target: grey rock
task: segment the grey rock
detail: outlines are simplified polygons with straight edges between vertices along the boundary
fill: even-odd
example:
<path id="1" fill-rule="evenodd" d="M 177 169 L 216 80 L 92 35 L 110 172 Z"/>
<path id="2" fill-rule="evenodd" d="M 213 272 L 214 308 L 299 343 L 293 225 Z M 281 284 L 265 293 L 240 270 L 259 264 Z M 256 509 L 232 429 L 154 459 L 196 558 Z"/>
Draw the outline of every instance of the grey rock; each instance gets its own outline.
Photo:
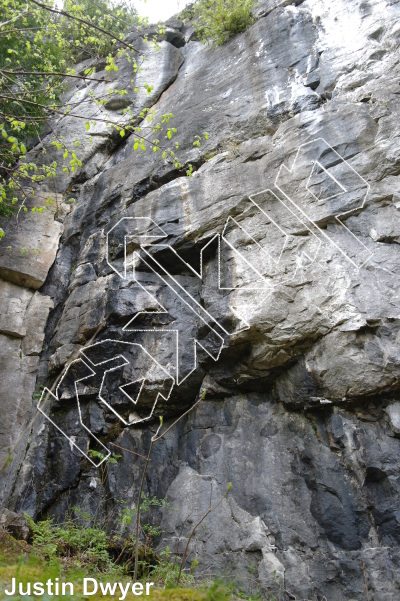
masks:
<path id="1" fill-rule="evenodd" d="M 265 549 L 269 544 L 268 530 L 260 517 L 254 517 L 239 507 L 235 501 L 228 496 L 225 497 L 226 491 L 212 477 L 202 476 L 187 466 L 183 466 L 166 492 L 171 506 L 165 512 L 163 520 L 165 527 L 163 546 L 168 542 L 175 547 L 185 545 L 191 532 L 195 525 L 208 511 L 211 498 L 211 506 L 216 508 L 204 519 L 204 526 L 198 529 L 194 537 L 190 552 L 188 564 L 206 548 L 210 558 L 214 563 L 214 567 L 232 567 L 237 560 L 237 569 L 239 573 L 244 574 L 249 561 L 244 560 L 244 566 L 239 565 L 244 558 L 243 551 L 250 555 Z M 176 513 L 176 504 L 179 498 L 180 513 Z M 182 533 L 178 537 L 174 534 L 178 532 Z"/>
<path id="2" fill-rule="evenodd" d="M 0 401 L 2 409 L 2 417 L 0 429 L 0 464 L 5 470 L 6 477 L 2 481 L 6 491 L 9 484 L 8 476 L 12 480 L 18 470 L 18 462 L 23 452 L 23 445 L 17 444 L 28 437 L 30 432 L 26 429 L 34 409 L 34 401 L 32 397 L 34 392 L 40 354 L 45 336 L 44 329 L 50 309 L 54 306 L 51 298 L 38 292 L 27 289 L 5 281 L 0 281 L 0 287 L 2 300 L 0 318 L 0 370 L 2 377 L 2 385 L 0 391 Z"/>
<path id="3" fill-rule="evenodd" d="M 400 402 L 396 402 L 387 406 L 385 410 L 389 417 L 390 423 L 392 427 L 395 434 L 399 435 L 400 433 Z"/>
<path id="4" fill-rule="evenodd" d="M 141 37 L 136 45 L 139 52 L 145 51 L 147 59 L 135 75 L 132 61 L 124 57 L 117 59 L 118 74 L 104 70 L 105 65 L 96 72 L 95 79 L 100 80 L 86 86 L 86 82 L 75 84 L 69 92 L 68 102 L 75 103 L 75 109 L 89 121 L 93 118 L 93 123 L 89 131 L 82 131 L 82 123 L 78 120 L 68 116 L 58 119 L 53 125 L 62 136 L 65 143 L 73 147 L 76 140 L 80 142 L 79 153 L 83 166 L 72 174 L 61 174 L 58 178 L 58 190 L 63 193 L 67 191 L 73 181 L 91 178 L 100 171 L 109 156 L 108 146 L 116 146 L 121 139 L 119 134 L 114 134 L 110 124 L 122 125 L 129 123 L 130 115 L 122 113 L 124 108 L 129 108 L 133 116 L 141 121 L 139 117 L 141 111 L 152 106 L 176 77 L 183 59 L 180 50 L 165 41 L 161 41 L 159 51 L 143 42 Z M 105 120 L 98 120 L 98 107 L 86 101 L 92 91 L 99 97 L 105 97 L 106 101 L 102 113 Z M 61 159 L 53 147 L 47 157 L 47 161 Z M 144 86 L 151 81 L 153 88 L 149 94 Z M 115 90 L 124 89 L 127 93 L 121 96 Z"/>
<path id="5" fill-rule="evenodd" d="M 165 23 L 166 26 L 180 31 L 182 30 L 184 26 L 184 22 L 180 19 L 177 17 L 170 17 Z"/>
<path id="6" fill-rule="evenodd" d="M 92 264 L 89 263 L 79 264 L 76 270 L 73 274 L 73 278 L 70 284 L 69 288 L 71 291 L 78 287 L 88 283 L 89 282 L 95 280 L 97 276 L 94 268 Z"/>
<path id="7" fill-rule="evenodd" d="M 132 453 L 146 454 L 158 419 L 125 427 L 116 414 L 135 419 L 144 411 L 117 388 L 122 382 L 137 392 L 145 364 L 144 358 L 107 376 L 105 391 L 112 408 L 98 402 L 105 367 L 77 388 L 85 424 L 102 441 L 124 447 L 117 465 L 110 465 L 106 491 L 98 480 L 98 471 L 43 417 L 30 424 L 37 407 L 31 396 L 38 383 L 52 388 L 72 360 L 87 355 L 96 365 L 122 355 L 124 344 L 139 344 L 165 369 L 186 378 L 154 406 L 167 428 L 207 390 L 206 399 L 155 445 L 146 479 L 147 494 L 169 498 L 170 505 L 153 516 L 165 532 L 157 545 L 182 550 L 194 526 L 212 503 L 220 503 L 191 538 L 186 567 L 197 557 L 204 572 L 232 575 L 245 586 L 251 577 L 265 593 L 283 598 L 338 601 L 365 598 L 365 577 L 371 600 L 393 601 L 399 597 L 399 373 L 400 257 L 399 241 L 400 153 L 398 45 L 400 14 L 395 1 L 261 0 L 255 10 L 256 23 L 217 50 L 194 40 L 191 29 L 170 20 L 158 54 L 151 51 L 135 84 L 142 90 L 109 102 L 105 110 L 112 121 L 119 119 L 127 102 L 135 114 L 152 105 L 158 114 L 173 112 L 182 171 L 150 154 L 135 154 L 131 137 L 119 143 L 106 127 L 96 125 L 93 145 L 82 139 L 83 166 L 78 174 L 62 176 L 59 189 L 78 200 L 70 210 L 58 210 L 39 223 L 48 250 L 41 266 L 33 255 L 0 259 L 4 301 L 0 316 L 2 373 L 6 374 L 0 439 L 2 494 L 2 503 L 14 510 L 63 517 L 71 504 L 110 515 L 121 500 L 134 507 L 144 463 Z M 50 415 L 84 448 L 93 443 L 79 420 L 74 380 L 65 379 L 60 397 L 49 404 Z M 144 410 L 169 379 L 154 375 L 143 385 Z M 116 89 L 131 79 L 129 66 L 122 61 L 111 83 Z M 77 136 L 76 126 L 66 117 L 55 125 L 69 141 Z M 153 244 L 171 244 L 172 252 L 161 246 L 139 250 L 151 231 Z M 86 98 L 80 86 L 67 91 L 65 98 Z M 211 334 L 210 320 L 222 327 L 223 341 Z M 192 145 L 194 134 L 211 133 L 198 148 Z M 133 31 L 128 40 L 141 46 L 143 40 Z M 141 88 L 145 81 L 155 86 L 150 96 Z M 184 174 L 189 162 L 196 168 L 192 178 Z M 179 333 L 181 344 L 177 355 L 173 329 Z M 46 327 L 49 298 L 55 303 Z M 204 248 L 202 278 L 196 275 Z M 151 219 L 153 230 L 138 227 Z M 214 236 L 224 233 L 219 250 Z M 107 83 L 93 83 L 99 94 Z M 124 266 L 125 238 L 128 258 Z"/>
<path id="8" fill-rule="evenodd" d="M 27 356 L 31 355 L 35 355 L 39 356 L 42 350 L 45 334 L 43 330 L 43 327 L 47 320 L 50 311 L 54 306 L 51 298 L 43 295 L 39 292 L 35 292 L 29 305 L 27 308 L 25 319 L 27 324 L 27 331 L 22 343 L 22 353 Z"/>
<path id="9" fill-rule="evenodd" d="M 28 211 L 21 220 L 10 219 L 4 227 L 7 233 L 6 238 L 2 241 L 3 248 L 0 258 L 0 277 L 21 286 L 36 289 L 40 288 L 45 281 L 50 268 L 54 261 L 62 231 L 62 224 L 54 219 L 54 213 L 56 209 L 56 204 L 48 205 L 48 209 L 43 213 L 33 213 Z M 39 194 L 30 199 L 25 203 L 27 207 L 42 206 L 40 197 L 47 198 L 45 194 Z M 7 248 L 3 247 L 6 239 Z"/>
<path id="10" fill-rule="evenodd" d="M 25 337 L 27 328 L 26 317 L 26 310 L 33 296 L 32 292 L 26 288 L 22 288 L 8 282 L 2 281 L 0 283 L 2 294 L 2 302 L 0 310 L 0 331 L 3 334 L 20 338 Z"/>
<path id="11" fill-rule="evenodd" d="M 19 540 L 27 540 L 31 537 L 32 533 L 29 525 L 27 521 L 23 515 L 17 514 L 1 506 L 0 511 L 0 527 L 4 528 L 8 532 L 15 538 Z"/>
<path id="12" fill-rule="evenodd" d="M 49 372 L 53 372 L 59 370 L 68 362 L 71 357 L 76 357 L 78 356 L 81 345 L 71 344 L 64 344 L 58 348 L 54 354 L 50 356 L 48 366 Z"/>
<path id="13" fill-rule="evenodd" d="M 263 586 L 269 591 L 280 596 L 281 592 L 283 592 L 285 577 L 285 569 L 283 565 L 272 551 L 268 547 L 261 550 L 262 551 L 263 558 L 258 567 L 259 577 Z"/>
<path id="14" fill-rule="evenodd" d="M 398 387 L 400 372 L 399 373 L 400 359 L 398 340 L 399 332 L 397 320 L 391 320 L 378 326 L 365 326 L 354 332 L 336 332 L 324 337 L 320 343 L 316 344 L 306 357 L 306 365 L 307 369 L 319 384 L 323 393 L 331 398 L 344 399 L 351 397 L 362 397 L 372 391 L 378 393 L 382 390 L 390 390 Z M 342 352 L 337 353 L 339 347 Z"/>

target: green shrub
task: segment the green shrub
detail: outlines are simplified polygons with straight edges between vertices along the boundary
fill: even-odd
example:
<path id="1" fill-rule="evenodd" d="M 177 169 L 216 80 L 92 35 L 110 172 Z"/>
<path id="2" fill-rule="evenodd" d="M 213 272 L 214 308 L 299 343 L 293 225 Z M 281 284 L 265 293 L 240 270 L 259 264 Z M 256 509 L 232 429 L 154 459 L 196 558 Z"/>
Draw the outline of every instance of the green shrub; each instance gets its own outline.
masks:
<path id="1" fill-rule="evenodd" d="M 199 34 L 200 38 L 203 42 L 211 41 L 216 46 L 221 45 L 237 34 L 247 29 L 254 21 L 252 14 L 252 10 L 255 4 L 254 0 L 200 0 L 193 8 L 196 29 Z"/>
<path id="2" fill-rule="evenodd" d="M 33 534 L 33 547 L 38 550 L 42 557 L 53 562 L 62 559 L 72 564 L 96 571 L 110 573 L 115 571 L 128 573 L 134 570 L 135 540 L 135 534 L 132 530 L 132 524 L 136 518 L 136 508 L 123 507 L 115 519 L 114 528 L 104 522 L 97 520 L 77 507 L 72 507 L 63 522 L 55 525 L 53 518 L 35 522 L 29 515 L 25 515 Z M 159 563 L 159 559 L 152 547 L 154 539 L 160 536 L 163 532 L 160 527 L 154 524 L 151 514 L 152 508 L 168 506 L 167 498 L 160 499 L 142 492 L 141 503 L 142 514 L 148 514 L 148 519 L 141 524 L 139 554 L 140 574 L 148 574 Z"/>
<path id="3" fill-rule="evenodd" d="M 108 551 L 109 545 L 109 540 L 107 534 L 101 528 L 86 527 L 74 522 L 69 516 L 62 525 L 55 525 L 52 518 L 35 523 L 28 515 L 25 515 L 33 532 L 33 547 L 41 551 L 41 553 L 49 559 L 53 559 L 57 557 L 70 557 L 75 559 L 81 565 L 91 566 L 100 570 L 109 570 L 112 566 L 112 561 Z"/>

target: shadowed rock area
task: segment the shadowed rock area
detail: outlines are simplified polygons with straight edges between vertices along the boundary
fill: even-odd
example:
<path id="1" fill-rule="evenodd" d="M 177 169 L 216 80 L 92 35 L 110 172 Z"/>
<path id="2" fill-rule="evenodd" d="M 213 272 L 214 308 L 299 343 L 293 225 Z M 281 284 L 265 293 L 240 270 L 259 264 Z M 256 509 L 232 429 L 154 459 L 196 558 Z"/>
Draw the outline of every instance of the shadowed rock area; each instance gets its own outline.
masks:
<path id="1" fill-rule="evenodd" d="M 142 46 L 148 56 L 133 84 L 129 64 L 122 58 L 112 84 L 129 92 L 101 108 L 108 121 L 120 121 L 127 106 L 139 117 L 141 109 L 153 107 L 157 116 L 173 112 L 181 163 L 196 168 L 192 178 L 152 153 L 133 152 L 133 136 L 122 139 L 101 123 L 85 134 L 69 116 L 55 120 L 53 127 L 63 139 L 81 141 L 82 168 L 50 183 L 58 201 L 45 217 L 30 215 L 11 227 L 7 244 L 30 251 L 18 256 L 4 249 L 0 257 L 1 418 L 0 429 L 0 504 L 12 511 L 62 520 L 71 505 L 104 516 L 112 515 L 120 501 L 136 504 L 144 461 L 132 452 L 145 455 L 161 414 L 167 428 L 206 392 L 205 399 L 154 446 L 144 490 L 170 502 L 159 513 L 159 548 L 184 549 L 192 528 L 208 509 L 211 497 L 217 503 L 232 482 L 231 491 L 197 532 L 189 548 L 188 565 L 197 557 L 199 574 L 226 574 L 248 586 L 253 578 L 281 600 L 347 601 L 365 598 L 365 581 L 373 601 L 396 601 L 400 593 L 400 331 L 400 67 L 400 4 L 394 0 L 259 0 L 253 26 L 216 50 L 193 39 L 191 27 L 171 19 L 157 53 L 132 32 L 129 39 Z M 104 477 L 85 455 L 90 449 L 123 455 Z M 65 93 L 65 102 L 82 102 L 82 113 L 89 119 L 86 87 L 79 84 Z M 37 410 L 43 386 L 52 391 L 41 407 L 69 440 Z M 198 148 L 193 146 L 193 135 L 211 134 Z M 109 84 L 94 83 L 90 86 L 99 96 Z M 150 95 L 142 87 L 146 81 L 154 87 Z M 96 78 L 109 76 L 99 65 Z M 71 206 L 63 202 L 73 196 L 77 202 Z"/>

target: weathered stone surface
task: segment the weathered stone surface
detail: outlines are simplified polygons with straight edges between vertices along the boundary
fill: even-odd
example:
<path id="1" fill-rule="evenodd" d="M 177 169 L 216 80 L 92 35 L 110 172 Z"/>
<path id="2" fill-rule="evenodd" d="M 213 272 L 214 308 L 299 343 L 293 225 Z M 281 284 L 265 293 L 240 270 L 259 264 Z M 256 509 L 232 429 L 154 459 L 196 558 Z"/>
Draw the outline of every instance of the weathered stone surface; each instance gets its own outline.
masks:
<path id="1" fill-rule="evenodd" d="M 275 554 L 271 552 L 268 548 L 264 548 L 262 551 L 263 558 L 259 565 L 259 577 L 262 585 L 275 594 L 280 595 L 284 588 L 285 576 L 285 569 L 283 564 L 278 559 Z"/>
<path id="2" fill-rule="evenodd" d="M 265 525 L 259 517 L 253 517 L 239 507 L 229 496 L 225 497 L 227 490 L 222 488 L 212 477 L 202 476 L 188 466 L 183 466 L 167 491 L 167 496 L 170 501 L 170 508 L 166 510 L 163 522 L 165 526 L 164 536 L 177 544 L 185 546 L 192 529 L 209 510 L 211 496 L 211 507 L 215 507 L 214 511 L 207 516 L 205 523 L 206 528 L 200 528 L 194 546 L 191 550 L 192 555 L 202 555 L 201 547 L 206 547 L 211 554 L 216 557 L 221 553 L 225 555 L 228 551 L 232 554 L 230 560 L 235 561 L 234 556 L 237 552 L 241 556 L 244 551 L 250 553 L 260 551 L 269 544 L 268 531 Z M 183 512 L 177 513 L 174 508 L 178 500 Z M 181 537 L 176 537 L 176 532 L 182 532 Z M 187 524 L 183 523 L 188 515 Z"/>
<path id="3" fill-rule="evenodd" d="M 0 357 L 0 363 L 2 376 L 1 405 L 3 409 L 0 430 L 0 462 L 2 467 L 9 457 L 14 456 L 12 449 L 24 432 L 27 423 L 32 415 L 33 404 L 32 395 L 34 390 L 39 359 L 37 356 L 23 356 L 21 340 L 16 338 L 0 335 L 2 353 Z"/>
<path id="4" fill-rule="evenodd" d="M 8 282 L 0 281 L 2 302 L 0 309 L 0 331 L 4 334 L 20 338 L 25 337 L 27 329 L 26 312 L 28 305 L 33 297 L 33 293 L 25 288 L 22 288 Z"/>
<path id="5" fill-rule="evenodd" d="M 0 510 L 0 526 L 8 532 L 15 538 L 19 540 L 27 540 L 31 535 L 31 531 L 29 526 L 26 520 L 22 515 L 12 512 L 7 509 L 2 507 Z"/>
<path id="6" fill-rule="evenodd" d="M 170 506 L 154 516 L 164 530 L 158 547 L 183 548 L 195 523 L 209 510 L 211 483 L 216 504 L 233 482 L 230 493 L 206 519 L 189 545 L 188 564 L 197 556 L 203 573 L 233 573 L 244 585 L 251 576 L 262 589 L 283 599 L 364 599 L 366 578 L 369 595 L 377 601 L 393 601 L 399 597 L 399 419 L 400 213 L 399 74 L 398 57 L 400 18 L 398 3 L 384 1 L 306 0 L 302 2 L 264 0 L 256 7 L 257 22 L 248 30 L 216 50 L 191 40 L 190 31 L 171 21 L 160 53 L 162 70 L 153 54 L 142 75 L 155 89 L 151 98 L 127 95 L 133 109 L 153 105 L 157 114 L 173 112 L 181 163 L 197 168 L 192 178 L 152 155 L 133 153 L 131 138 L 117 144 L 100 128 L 93 147 L 83 143 L 85 163 L 77 180 L 66 178 L 59 184 L 78 199 L 71 211 L 63 213 L 64 233 L 57 255 L 42 290 L 57 305 L 48 322 L 38 381 L 51 388 L 69 361 L 83 351 L 97 363 L 94 378 L 77 388 L 85 423 L 103 441 L 145 455 L 157 421 L 126 428 L 115 413 L 142 418 L 161 381 L 149 378 L 143 385 L 145 404 L 135 406 L 116 391 L 121 382 L 136 389 L 128 367 L 114 364 L 104 390 L 112 408 L 98 402 L 106 367 L 100 361 L 119 360 L 125 343 L 140 345 L 179 382 L 169 398 L 159 398 L 155 410 L 168 426 L 207 389 L 206 399 L 155 445 L 146 480 L 148 494 L 169 498 Z M 121 500 L 135 505 L 144 460 L 124 450 L 118 464 L 110 466 L 106 492 L 99 484 L 97 470 L 40 417 L 13 462 L 21 468 L 4 479 L 3 498 L 9 507 L 37 515 L 45 509 L 61 519 L 69 506 L 78 504 L 86 511 L 108 511 Z M 31 348 L 29 359 L 36 363 L 41 341 L 28 342 L 31 335 L 21 316 L 41 300 L 16 289 L 0 322 L 10 359 L 3 367 L 8 375 L 23 343 Z M 78 421 L 75 383 L 67 378 L 53 407 L 65 431 L 86 449 L 91 440 Z M 29 391 L 23 402 L 28 416 L 37 362 L 23 381 L 12 375 L 3 403 L 10 407 L 9 390 Z M 4 461 L 8 456 L 11 423 L 24 427 L 9 409 L 1 440 Z M 127 84 L 127 72 L 122 64 L 112 85 Z M 198 149 L 193 146 L 194 134 L 211 133 Z M 140 249 L 149 233 L 158 247 Z M 120 116 L 121 106 L 110 104 L 106 110 Z M 205 245 L 201 278 L 197 273 Z M 176 330 L 181 344 L 175 352 Z M 124 266 L 125 238 L 128 259 Z"/>
<path id="7" fill-rule="evenodd" d="M 51 298 L 43 295 L 38 292 L 35 292 L 29 305 L 26 313 L 27 331 L 22 343 L 22 354 L 29 356 L 39 356 L 42 350 L 45 335 L 44 332 L 44 328 L 50 311 L 54 306 Z"/>
<path id="8" fill-rule="evenodd" d="M 74 148 L 75 141 L 79 141 L 79 158 L 83 164 L 82 168 L 77 167 L 73 173 L 59 173 L 57 179 L 57 191 L 74 197 L 73 188 L 75 180 L 85 181 L 92 178 L 101 171 L 113 148 L 119 144 L 122 139 L 120 135 L 112 126 L 118 125 L 122 127 L 130 122 L 131 116 L 140 124 L 140 112 L 154 105 L 163 92 L 175 80 L 183 59 L 181 51 L 165 41 L 160 41 L 158 50 L 135 35 L 134 46 L 141 54 L 136 55 L 140 68 L 135 74 L 132 58 L 123 57 L 115 60 L 118 72 L 105 70 L 105 64 L 99 65 L 92 82 L 76 80 L 65 95 L 65 101 L 71 104 L 74 113 L 80 115 L 79 119 L 69 116 L 59 116 L 52 124 L 68 148 Z M 63 163 L 62 155 L 51 145 L 46 156 L 47 163 L 53 160 Z M 87 102 L 91 93 L 97 98 L 105 100 L 104 105 L 100 108 L 92 102 Z M 40 148 L 31 150 L 31 156 L 40 163 Z M 77 65 L 77 72 L 82 73 L 89 65 Z M 85 119 L 92 124 L 88 132 L 85 128 Z M 152 81 L 150 94 L 144 86 Z M 49 145 L 50 136 L 42 142 Z M 123 111 L 129 107 L 130 115 Z M 68 166 L 69 157 L 64 163 Z M 118 94 L 123 89 L 123 95 Z"/>
<path id="9" fill-rule="evenodd" d="M 360 328 L 355 332 L 336 332 L 325 336 L 321 342 L 315 345 L 306 358 L 306 365 L 311 374 L 319 384 L 323 394 L 331 398 L 342 399 L 367 395 L 372 392 L 388 391 L 399 387 L 400 369 L 399 325 L 397 320 L 392 320 L 386 324 L 383 319 L 380 326 L 365 326 Z M 339 347 L 341 352 L 336 352 Z"/>
<path id="10" fill-rule="evenodd" d="M 62 224 L 54 219 L 54 213 L 57 208 L 56 202 L 52 205 L 47 205 L 47 210 L 42 213 L 33 213 L 29 211 L 21 214 L 19 219 L 10 218 L 4 228 L 7 234 L 2 243 L 2 251 L 0 257 L 0 277 L 23 287 L 39 289 L 45 281 L 50 268 L 54 261 L 62 231 Z M 35 206 L 46 206 L 46 194 L 39 194 L 27 200 L 25 204 L 29 209 Z M 54 198 L 54 194 L 49 193 L 49 197 Z"/>
<path id="11" fill-rule="evenodd" d="M 44 340 L 44 330 L 49 312 L 53 305 L 51 298 L 36 291 L 29 290 L 1 280 L 0 285 L 1 302 L 0 317 L 0 371 L 1 375 L 0 402 L 2 417 L 0 421 L 0 465 L 3 470 L 1 496 L 9 494 L 9 489 L 24 453 L 24 445 L 30 433 L 29 422 L 34 412 L 35 405 L 32 396 L 35 386 L 40 354 Z"/>
<path id="12" fill-rule="evenodd" d="M 399 401 L 389 405 L 386 409 L 386 411 L 389 417 L 390 423 L 392 427 L 395 434 L 399 435 L 400 433 L 400 405 Z"/>

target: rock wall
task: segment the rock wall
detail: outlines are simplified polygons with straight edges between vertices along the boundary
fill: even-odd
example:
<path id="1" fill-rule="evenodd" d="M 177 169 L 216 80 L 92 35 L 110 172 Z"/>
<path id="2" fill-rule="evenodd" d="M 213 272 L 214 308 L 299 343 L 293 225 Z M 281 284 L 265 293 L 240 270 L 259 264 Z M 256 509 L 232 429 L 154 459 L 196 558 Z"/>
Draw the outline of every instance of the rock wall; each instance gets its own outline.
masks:
<path id="1" fill-rule="evenodd" d="M 397 600 L 400 586 L 399 449 L 400 423 L 399 305 L 400 167 L 399 83 L 400 4 L 393 0 L 305 0 L 260 0 L 255 25 L 215 51 L 194 40 L 192 30 L 175 19 L 169 23 L 159 52 L 151 51 L 134 83 L 123 59 L 113 85 L 129 92 L 102 110 L 109 121 L 123 120 L 123 109 L 130 105 L 134 113 L 152 105 L 158 115 L 173 112 L 181 161 L 197 168 L 191 179 L 151 154 L 134 153 L 132 138 L 122 140 L 100 124 L 93 137 L 80 133 L 83 168 L 56 179 L 57 207 L 44 218 L 24 218 L 11 234 L 13 248 L 30 246 L 22 257 L 4 251 L 0 260 L 2 303 L 0 319 L 3 417 L 0 436 L 2 503 L 12 510 L 25 510 L 39 518 L 50 513 L 61 519 L 71 504 L 110 515 L 120 500 L 134 505 L 144 460 L 132 453 L 145 454 L 158 421 L 147 416 L 163 415 L 167 427 L 206 391 L 206 398 L 155 445 L 146 482 L 148 493 L 171 501 L 158 517 L 164 532 L 159 547 L 182 548 L 194 523 L 209 507 L 211 488 L 216 503 L 232 481 L 231 493 L 208 518 L 190 546 L 188 560 L 199 558 L 199 572 L 229 574 L 250 587 L 255 580 L 282 599 L 365 599 L 365 581 L 372 600 Z M 100 470 L 89 461 L 88 448 L 116 451 L 111 442 L 125 449 L 102 484 Z M 41 385 L 51 390 L 41 409 L 69 436 L 69 441 L 36 409 Z M 77 139 L 76 123 L 65 117 L 55 124 L 62 136 Z M 79 84 L 65 98 L 84 102 L 88 90 Z M 133 94 L 133 87 L 148 82 L 155 87 L 150 95 Z M 193 135 L 211 132 L 200 148 L 192 146 Z M 71 209 L 63 202 L 72 196 L 78 200 Z M 106 84 L 92 84 L 98 94 Z M 131 42 L 143 44 L 134 33 Z"/>

